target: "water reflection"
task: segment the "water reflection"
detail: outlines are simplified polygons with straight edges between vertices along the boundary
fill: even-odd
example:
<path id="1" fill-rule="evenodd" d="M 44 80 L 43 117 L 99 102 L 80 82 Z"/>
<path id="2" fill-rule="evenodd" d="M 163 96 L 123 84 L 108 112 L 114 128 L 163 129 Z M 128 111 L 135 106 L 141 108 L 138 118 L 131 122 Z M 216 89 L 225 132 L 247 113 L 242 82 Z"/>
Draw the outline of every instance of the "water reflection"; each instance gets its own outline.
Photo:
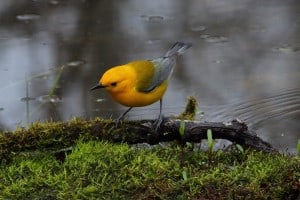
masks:
<path id="1" fill-rule="evenodd" d="M 202 34 L 201 36 L 200 34 L 200 38 L 207 42 L 216 43 L 221 43 L 228 42 L 228 38 L 223 36 L 214 36 L 206 34 Z"/>
<path id="2" fill-rule="evenodd" d="M 87 62 L 83 60 L 74 60 L 76 61 L 71 61 L 67 63 L 67 66 L 72 67 L 78 67 L 83 65 Z"/>
<path id="3" fill-rule="evenodd" d="M 300 78 L 299 29 L 299 1 L 294 0 L 288 1 L 275 0 L 266 2 L 257 0 L 238 1 L 179 1 L 169 0 L 162 2 L 158 0 L 150 1 L 71 1 L 51 0 L 47 1 L 5 1 L 0 4 L 0 89 L 2 97 L 0 101 L 0 128 L 13 130 L 16 126 L 24 126 L 28 123 L 38 120 L 66 120 L 76 116 L 91 118 L 96 116 L 109 117 L 118 116 L 125 108 L 113 102 L 105 92 L 89 93 L 89 89 L 109 67 L 137 59 L 150 59 L 159 56 L 175 41 L 193 42 L 193 48 L 179 62 L 164 100 L 164 115 L 177 114 L 182 111 L 187 95 L 195 95 L 199 100 L 199 108 L 205 112 L 205 120 L 216 121 L 225 121 L 237 117 L 245 121 L 263 137 L 278 147 L 295 152 L 297 140 L 300 136 L 300 120 L 299 83 Z M 158 103 L 148 107 L 133 109 L 129 116 L 133 119 L 156 117 L 158 113 Z M 61 66 L 65 66 L 61 73 Z"/>
<path id="4" fill-rule="evenodd" d="M 21 21 L 27 21 L 36 20 L 40 18 L 40 15 L 34 14 L 23 14 L 21 15 L 17 15 L 16 18 Z"/>

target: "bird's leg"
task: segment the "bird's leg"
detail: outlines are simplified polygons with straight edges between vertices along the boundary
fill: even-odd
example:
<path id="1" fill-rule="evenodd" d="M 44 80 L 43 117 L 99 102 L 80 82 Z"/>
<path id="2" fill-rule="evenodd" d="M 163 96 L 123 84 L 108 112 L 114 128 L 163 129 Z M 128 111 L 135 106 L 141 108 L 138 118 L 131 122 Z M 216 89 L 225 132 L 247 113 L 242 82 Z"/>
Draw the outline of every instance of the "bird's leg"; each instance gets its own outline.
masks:
<path id="1" fill-rule="evenodd" d="M 116 119 L 116 127 L 117 127 L 122 123 L 124 116 L 134 107 L 129 107 L 127 110 Z"/>
<path id="2" fill-rule="evenodd" d="M 155 134 L 163 121 L 162 108 L 162 99 L 160 99 L 160 110 L 159 114 L 158 119 L 156 119 L 154 123 L 153 122 L 153 126 L 155 127 Z"/>

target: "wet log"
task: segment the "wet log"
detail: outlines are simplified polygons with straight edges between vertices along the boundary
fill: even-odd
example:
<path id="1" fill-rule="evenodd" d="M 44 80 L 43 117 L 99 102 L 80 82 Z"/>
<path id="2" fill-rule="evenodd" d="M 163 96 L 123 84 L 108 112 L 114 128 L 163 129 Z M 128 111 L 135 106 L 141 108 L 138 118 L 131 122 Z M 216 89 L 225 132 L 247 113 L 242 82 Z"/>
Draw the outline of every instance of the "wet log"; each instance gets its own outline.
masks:
<path id="1" fill-rule="evenodd" d="M 269 152 L 276 151 L 272 146 L 272 145 L 258 137 L 255 132 L 249 130 L 247 125 L 245 123 L 238 120 L 233 120 L 227 123 L 213 122 L 201 122 L 188 120 L 184 120 L 168 118 L 164 118 L 158 130 L 155 132 L 152 124 L 155 122 L 151 120 L 135 121 L 129 121 L 125 123 L 119 128 L 109 128 L 110 131 L 106 132 L 104 129 L 103 124 L 94 124 L 91 131 L 92 135 L 102 140 L 108 140 L 114 142 L 123 142 L 131 144 L 146 143 L 153 145 L 162 142 L 167 142 L 176 140 L 183 144 L 187 142 L 194 143 L 200 143 L 202 139 L 207 139 L 207 130 L 211 128 L 213 139 L 224 139 L 240 145 L 244 148 L 250 148 L 261 151 Z M 179 130 L 183 123 L 184 125 L 183 134 Z"/>

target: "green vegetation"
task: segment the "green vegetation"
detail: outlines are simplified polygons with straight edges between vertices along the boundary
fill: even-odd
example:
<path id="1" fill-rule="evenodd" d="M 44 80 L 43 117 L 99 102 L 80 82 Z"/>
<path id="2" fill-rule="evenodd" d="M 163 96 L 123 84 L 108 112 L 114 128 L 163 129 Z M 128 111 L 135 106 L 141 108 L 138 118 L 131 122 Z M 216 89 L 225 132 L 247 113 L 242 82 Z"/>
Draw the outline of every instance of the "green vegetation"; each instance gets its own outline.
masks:
<path id="1" fill-rule="evenodd" d="M 244 153 L 244 149 L 241 145 L 237 144 L 236 143 L 236 148 L 242 153 Z"/>
<path id="2" fill-rule="evenodd" d="M 182 119 L 180 122 L 179 132 L 182 138 L 184 136 L 185 128 L 185 123 Z"/>
<path id="3" fill-rule="evenodd" d="M 198 104 L 196 98 L 192 96 L 189 96 L 187 99 L 187 101 L 185 109 L 182 113 L 175 117 L 178 119 L 187 120 L 194 120 L 197 113 L 197 106 Z"/>
<path id="4" fill-rule="evenodd" d="M 25 82 L 26 88 L 26 95 L 22 100 L 22 101 L 26 102 L 26 111 L 25 113 L 26 117 L 26 121 L 22 121 L 21 124 L 24 125 L 28 126 L 30 121 L 32 121 L 30 119 L 32 116 L 34 114 L 39 110 L 46 104 L 50 104 L 53 108 L 54 112 L 56 111 L 55 106 L 53 106 L 54 102 L 58 101 L 60 99 L 55 94 L 60 80 L 65 67 L 64 65 L 61 66 L 53 68 L 50 69 L 45 72 L 32 76 L 26 76 L 25 80 L 21 80 L 17 82 L 10 85 L 8 86 L 10 87 L 15 85 L 16 84 L 23 84 L 23 82 Z M 29 88 L 28 86 L 29 82 L 42 77 L 47 77 L 51 75 L 52 73 L 56 73 L 53 83 L 49 92 L 48 95 L 46 95 L 41 98 L 41 102 L 40 104 L 29 111 L 29 101 L 37 99 L 30 96 Z"/>
<path id="5" fill-rule="evenodd" d="M 4 144 L 10 140 L 4 140 L 5 133 L 0 134 L 0 151 L 10 155 L 2 158 L 0 168 L 0 199 L 294 199 L 299 197 L 300 185 L 300 156 L 293 156 L 244 150 L 235 149 L 230 151 L 213 150 L 204 151 L 191 149 L 175 143 L 170 143 L 163 146 L 157 145 L 152 148 L 141 147 L 124 144 L 113 144 L 82 135 L 77 138 L 72 138 L 68 133 L 67 128 L 80 129 L 74 124 L 69 127 L 60 123 L 46 123 L 44 124 L 35 124 L 27 130 L 37 131 L 41 140 L 36 139 L 34 134 L 25 135 L 20 129 L 13 133 L 14 139 L 18 139 L 15 144 L 10 143 L 16 151 Z M 50 126 L 60 126 L 65 127 L 60 132 L 50 133 L 46 128 Z M 75 119 L 72 123 L 78 122 L 78 126 L 89 127 L 88 123 Z M 55 135 L 55 143 L 49 141 Z M 73 148 L 65 149 L 69 145 Z M 22 134 L 20 138 L 15 135 Z"/>
<path id="6" fill-rule="evenodd" d="M 207 132 L 207 138 L 208 144 L 208 148 L 210 152 L 212 151 L 216 143 L 213 139 L 212 133 L 211 129 L 208 129 Z"/>

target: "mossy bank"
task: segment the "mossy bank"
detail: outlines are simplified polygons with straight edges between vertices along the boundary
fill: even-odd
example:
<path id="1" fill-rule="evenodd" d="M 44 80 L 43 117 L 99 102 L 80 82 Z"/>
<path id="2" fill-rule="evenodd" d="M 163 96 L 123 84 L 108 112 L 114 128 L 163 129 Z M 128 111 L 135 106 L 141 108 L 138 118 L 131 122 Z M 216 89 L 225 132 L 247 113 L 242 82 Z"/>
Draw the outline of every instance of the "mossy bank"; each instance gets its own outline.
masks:
<path id="1" fill-rule="evenodd" d="M 147 146 L 120 144 L 115 144 L 87 137 L 69 138 L 66 131 L 66 136 L 57 137 L 65 131 L 56 134 L 56 143 L 50 147 L 47 142 L 30 143 L 30 138 L 28 138 L 29 144 L 28 148 L 18 148 L 14 151 L 5 144 L 3 132 L 2 136 L 0 150 L 9 156 L 3 156 L 0 168 L 0 199 L 295 199 L 299 198 L 300 184 L 300 156 L 283 155 L 276 153 L 266 153 L 248 150 L 243 151 L 236 149 L 225 151 L 220 150 L 214 151 L 210 150 L 206 151 L 180 145 L 175 142 L 167 143 L 163 145 Z M 51 123 L 44 125 L 34 125 L 36 130 L 38 126 L 40 131 L 42 126 L 49 127 Z M 88 125 L 80 121 L 81 126 L 89 127 Z M 39 134 L 46 134 L 46 130 Z M 40 138 L 49 138 L 44 135 Z M 36 144 L 40 147 L 33 148 Z"/>

